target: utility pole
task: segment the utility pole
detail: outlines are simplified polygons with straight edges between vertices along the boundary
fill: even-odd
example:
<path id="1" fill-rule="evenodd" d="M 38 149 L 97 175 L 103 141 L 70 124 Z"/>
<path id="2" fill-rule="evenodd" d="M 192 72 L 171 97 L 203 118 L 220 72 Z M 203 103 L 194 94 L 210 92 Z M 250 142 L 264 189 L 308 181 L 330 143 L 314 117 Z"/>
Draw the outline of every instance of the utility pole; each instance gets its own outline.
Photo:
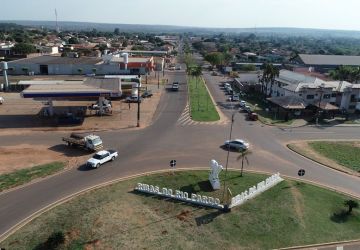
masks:
<path id="1" fill-rule="evenodd" d="M 159 88 L 160 82 L 159 78 L 160 72 L 158 72 L 158 90 Z"/>
<path id="2" fill-rule="evenodd" d="M 137 100 L 138 104 L 137 115 L 137 127 L 140 127 L 140 83 L 138 83 L 137 86 L 138 92 L 138 96 Z"/>

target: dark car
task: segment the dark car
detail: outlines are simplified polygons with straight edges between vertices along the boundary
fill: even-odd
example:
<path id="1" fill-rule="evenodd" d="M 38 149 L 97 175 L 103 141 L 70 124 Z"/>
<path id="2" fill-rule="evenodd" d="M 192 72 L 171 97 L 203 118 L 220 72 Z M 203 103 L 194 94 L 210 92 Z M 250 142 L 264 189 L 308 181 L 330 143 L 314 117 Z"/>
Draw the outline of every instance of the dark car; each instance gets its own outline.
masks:
<path id="1" fill-rule="evenodd" d="M 147 90 L 140 96 L 143 98 L 147 98 L 153 96 L 153 94 L 151 90 Z"/>
<path id="2" fill-rule="evenodd" d="M 171 90 L 172 88 L 172 91 L 178 91 L 179 89 L 179 83 L 177 82 L 173 82 L 172 86 Z"/>

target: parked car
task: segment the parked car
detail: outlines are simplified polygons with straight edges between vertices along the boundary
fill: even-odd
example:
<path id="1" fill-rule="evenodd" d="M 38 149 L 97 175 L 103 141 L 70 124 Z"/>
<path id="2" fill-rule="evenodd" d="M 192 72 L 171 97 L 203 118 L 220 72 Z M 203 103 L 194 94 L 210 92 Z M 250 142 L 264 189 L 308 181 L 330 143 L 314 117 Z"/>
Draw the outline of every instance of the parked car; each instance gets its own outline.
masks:
<path id="1" fill-rule="evenodd" d="M 251 145 L 247 142 L 243 140 L 239 139 L 234 139 L 236 140 L 229 140 L 225 141 L 224 145 L 227 147 L 228 147 L 239 150 L 247 150 L 250 146 Z"/>
<path id="2" fill-rule="evenodd" d="M 239 101 L 239 96 L 237 95 L 231 95 L 233 96 L 228 97 L 227 101 L 228 99 L 228 101 L 235 102 Z"/>
<path id="3" fill-rule="evenodd" d="M 140 96 L 143 98 L 147 98 L 153 96 L 153 94 L 151 90 L 147 90 Z"/>
<path id="4" fill-rule="evenodd" d="M 248 113 L 251 113 L 252 111 L 250 106 L 246 105 L 241 107 L 240 106 L 240 111 Z"/>
<path id="5" fill-rule="evenodd" d="M 217 72 L 213 71 L 212 74 L 212 76 L 217 76 L 218 75 Z"/>
<path id="6" fill-rule="evenodd" d="M 109 161 L 114 161 L 117 156 L 118 158 L 118 152 L 114 150 L 102 150 L 93 155 L 87 162 L 86 165 L 93 168 L 97 168 L 101 166 L 103 164 Z"/>
<path id="7" fill-rule="evenodd" d="M 224 83 L 223 86 L 225 89 L 230 87 L 232 86 L 228 83 Z"/>
<path id="8" fill-rule="evenodd" d="M 246 102 L 244 100 L 240 100 L 239 103 L 240 107 L 245 107 L 246 106 Z"/>
<path id="9" fill-rule="evenodd" d="M 4 103 L 4 98 L 0 96 L 0 105 Z"/>
<path id="10" fill-rule="evenodd" d="M 251 112 L 249 113 L 248 114 L 248 119 L 253 121 L 257 121 L 258 120 L 258 116 L 257 113 Z"/>
<path id="11" fill-rule="evenodd" d="M 226 94 L 231 95 L 234 93 L 232 88 L 231 87 L 227 87 L 229 88 L 226 88 Z"/>
<path id="12" fill-rule="evenodd" d="M 105 99 L 102 104 L 102 105 L 104 109 L 108 108 L 106 109 L 110 109 L 112 108 L 112 104 L 110 100 L 107 100 Z M 89 105 L 89 109 L 95 110 L 99 110 L 100 108 L 100 104 L 101 103 L 97 102 L 96 103 L 91 105 L 90 107 Z"/>
<path id="13" fill-rule="evenodd" d="M 181 65 L 177 65 L 175 69 L 177 70 L 181 70 Z"/>
<path id="14" fill-rule="evenodd" d="M 139 98 L 139 100 L 137 96 L 131 96 L 129 97 L 128 97 L 124 100 L 128 103 L 137 103 L 137 102 L 141 103 L 142 101 L 142 97 Z"/>
<path id="15" fill-rule="evenodd" d="M 240 99 L 239 95 L 235 94 L 232 96 L 232 101 L 236 102 L 240 101 Z"/>

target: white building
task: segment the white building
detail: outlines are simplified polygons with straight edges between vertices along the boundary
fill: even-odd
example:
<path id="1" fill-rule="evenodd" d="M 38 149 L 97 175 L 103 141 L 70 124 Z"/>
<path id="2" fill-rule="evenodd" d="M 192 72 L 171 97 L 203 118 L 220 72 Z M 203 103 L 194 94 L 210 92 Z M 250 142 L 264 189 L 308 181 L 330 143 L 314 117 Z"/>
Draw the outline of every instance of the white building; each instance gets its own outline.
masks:
<path id="1" fill-rule="evenodd" d="M 351 113 L 355 112 L 355 110 L 360 110 L 360 84 L 354 84 L 344 81 L 325 81 L 315 77 L 308 76 L 298 73 L 286 70 L 281 70 L 279 76 L 275 80 L 273 84 L 267 82 L 264 87 L 268 96 L 273 97 L 296 96 L 302 98 L 305 104 L 317 106 L 321 103 L 328 103 L 336 106 L 340 109 L 344 109 Z"/>

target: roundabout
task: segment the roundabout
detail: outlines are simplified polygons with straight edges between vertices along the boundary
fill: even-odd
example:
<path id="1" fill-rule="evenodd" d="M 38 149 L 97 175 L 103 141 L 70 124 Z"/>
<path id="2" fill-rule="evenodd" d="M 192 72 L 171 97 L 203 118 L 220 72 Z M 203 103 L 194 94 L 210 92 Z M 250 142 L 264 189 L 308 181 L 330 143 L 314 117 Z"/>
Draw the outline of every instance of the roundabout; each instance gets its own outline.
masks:
<path id="1" fill-rule="evenodd" d="M 355 239 L 360 237 L 358 226 L 360 222 L 360 210 L 354 209 L 348 214 L 348 207 L 343 204 L 353 198 L 303 182 L 286 178 L 284 181 L 238 207 L 234 207 L 229 214 L 214 208 L 205 207 L 151 194 L 146 194 L 133 189 L 140 183 L 150 183 L 200 195 L 210 196 L 220 199 L 224 193 L 222 189 L 214 191 L 208 179 L 209 170 L 181 170 L 173 173 L 168 171 L 145 174 L 86 192 L 41 214 L 2 242 L 4 249 L 21 249 L 25 247 L 33 249 L 47 249 L 56 245 L 61 249 L 96 248 L 137 249 L 146 247 L 160 249 L 172 247 L 183 249 L 223 248 L 268 249 Z M 232 170 L 227 173 L 227 183 L 233 193 L 240 193 L 267 178 L 267 175 L 245 172 L 241 178 L 239 171 Z M 223 183 L 224 177 L 223 171 L 219 176 Z"/>

